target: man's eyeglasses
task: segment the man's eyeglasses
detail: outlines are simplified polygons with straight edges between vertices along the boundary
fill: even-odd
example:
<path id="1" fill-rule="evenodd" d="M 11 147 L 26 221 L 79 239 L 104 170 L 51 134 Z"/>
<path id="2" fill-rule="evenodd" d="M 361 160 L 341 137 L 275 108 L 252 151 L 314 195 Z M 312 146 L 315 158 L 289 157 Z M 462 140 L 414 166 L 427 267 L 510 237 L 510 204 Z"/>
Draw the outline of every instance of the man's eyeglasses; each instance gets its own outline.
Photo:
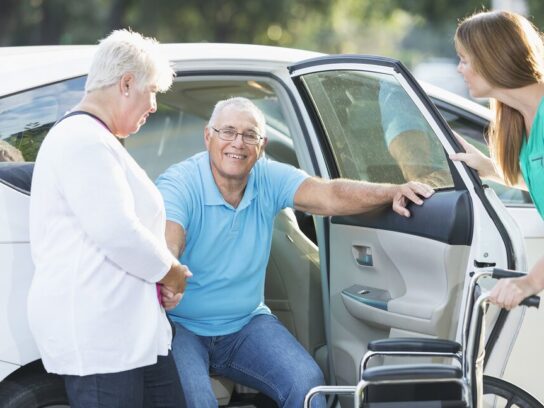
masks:
<path id="1" fill-rule="evenodd" d="M 241 135 L 244 143 L 251 145 L 257 145 L 263 137 L 256 132 L 252 131 L 238 132 L 234 129 L 230 128 L 226 128 L 218 129 L 211 127 L 214 131 L 218 133 L 219 138 L 225 141 L 231 141 L 235 140 L 238 135 Z"/>

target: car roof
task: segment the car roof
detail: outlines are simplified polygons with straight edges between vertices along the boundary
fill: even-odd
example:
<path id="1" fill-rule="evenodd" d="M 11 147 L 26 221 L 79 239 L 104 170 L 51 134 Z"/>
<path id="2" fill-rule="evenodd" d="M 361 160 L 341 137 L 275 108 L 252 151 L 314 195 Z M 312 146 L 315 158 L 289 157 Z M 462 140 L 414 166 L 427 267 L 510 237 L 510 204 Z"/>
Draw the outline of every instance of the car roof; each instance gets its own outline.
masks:
<path id="1" fill-rule="evenodd" d="M 86 75 L 97 45 L 55 45 L 46 46 L 0 47 L 0 78 L 10 78 L 0 82 L 0 96 L 7 95 L 46 84 L 80 76 Z M 291 64 L 308 59 L 326 55 L 318 52 L 281 47 L 244 44 L 191 43 L 181 44 L 161 44 L 161 49 L 172 62 L 175 70 L 181 72 L 193 69 L 212 71 L 220 71 L 240 69 L 265 71 L 272 72 L 277 69 L 282 69 Z M 424 89 L 430 96 L 472 112 L 490 120 L 490 110 L 467 99 L 430 84 L 420 81 Z"/>
<path id="2" fill-rule="evenodd" d="M 59 81 L 64 79 L 83 75 L 87 72 L 95 47 L 91 46 L 35 46 L 31 47 L 0 47 L 0 75 L 3 79 L 0 83 L 0 95 L 5 95 L 42 85 L 47 83 Z"/>
<path id="3" fill-rule="evenodd" d="M 490 109 L 474 101 L 439 87 L 423 81 L 418 81 L 426 93 L 432 98 L 438 99 L 448 104 L 472 113 L 491 121 L 492 113 Z"/>
<path id="4" fill-rule="evenodd" d="M 10 78 L 0 82 L 0 95 L 6 95 L 45 84 L 83 75 L 87 73 L 97 45 L 59 45 L 54 46 L 0 47 L 0 78 Z M 222 70 L 229 67 L 244 68 L 258 67 L 262 70 L 274 70 L 295 62 L 319 56 L 324 54 L 310 51 L 271 46 L 239 44 L 190 43 L 184 44 L 161 44 L 161 49 L 173 63 L 176 70 L 188 69 L 195 67 Z"/>

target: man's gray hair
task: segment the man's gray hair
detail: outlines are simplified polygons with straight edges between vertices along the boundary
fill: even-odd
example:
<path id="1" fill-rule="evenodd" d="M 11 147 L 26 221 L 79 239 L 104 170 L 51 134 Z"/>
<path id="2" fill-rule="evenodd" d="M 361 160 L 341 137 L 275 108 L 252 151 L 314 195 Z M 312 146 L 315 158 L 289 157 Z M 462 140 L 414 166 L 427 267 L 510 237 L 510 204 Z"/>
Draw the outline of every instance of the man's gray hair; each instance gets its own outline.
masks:
<path id="1" fill-rule="evenodd" d="M 113 31 L 109 36 L 101 40 L 92 62 L 85 86 L 85 91 L 89 92 L 111 86 L 118 82 L 124 74 L 131 73 L 135 76 L 136 86 L 141 90 L 150 85 L 157 85 L 157 91 L 162 92 L 168 90 L 173 81 L 174 73 L 166 56 L 160 53 L 158 41 L 129 30 L 122 29 Z"/>
<path id="2" fill-rule="evenodd" d="M 212 113 L 208 124 L 208 128 L 215 126 L 216 120 L 222 110 L 228 107 L 232 107 L 241 112 L 247 112 L 253 115 L 257 123 L 257 125 L 259 132 L 263 137 L 265 134 L 266 124 L 264 115 L 262 111 L 250 100 L 244 97 L 233 97 L 228 99 L 217 102 Z"/>

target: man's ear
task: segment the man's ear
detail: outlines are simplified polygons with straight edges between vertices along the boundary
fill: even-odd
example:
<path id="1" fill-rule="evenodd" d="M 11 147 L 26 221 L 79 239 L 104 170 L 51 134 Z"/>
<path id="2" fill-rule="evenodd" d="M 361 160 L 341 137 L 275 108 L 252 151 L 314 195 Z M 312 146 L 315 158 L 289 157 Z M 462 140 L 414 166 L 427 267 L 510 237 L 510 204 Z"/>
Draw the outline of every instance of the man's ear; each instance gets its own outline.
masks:
<path id="1" fill-rule="evenodd" d="M 206 147 L 207 150 L 209 150 L 209 145 L 212 135 L 208 126 L 207 125 L 204 129 L 204 140 Z"/>
<path id="2" fill-rule="evenodd" d="M 266 147 L 268 142 L 268 138 L 266 136 L 263 141 L 263 143 L 260 150 L 259 157 L 259 158 L 264 157 L 265 153 L 265 147 Z"/>

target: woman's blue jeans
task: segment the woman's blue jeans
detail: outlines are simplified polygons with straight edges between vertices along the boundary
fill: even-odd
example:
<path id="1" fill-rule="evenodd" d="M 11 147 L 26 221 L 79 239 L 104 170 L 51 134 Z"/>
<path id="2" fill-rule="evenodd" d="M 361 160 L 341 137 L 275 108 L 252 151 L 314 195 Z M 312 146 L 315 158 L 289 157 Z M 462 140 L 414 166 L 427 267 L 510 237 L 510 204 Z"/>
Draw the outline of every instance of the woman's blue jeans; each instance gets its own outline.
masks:
<path id="1" fill-rule="evenodd" d="M 222 336 L 199 336 L 175 322 L 176 332 L 173 344 L 173 353 L 183 388 L 187 408 L 217 407 L 217 401 L 212 390 L 209 374 L 217 374 L 257 390 L 275 400 L 279 407 L 292 408 L 301 408 L 306 394 L 312 387 L 324 384 L 323 374 L 314 360 L 281 323 L 273 315 L 258 315 L 238 332 Z M 313 400 L 312 408 L 325 407 L 325 399 L 321 396 Z"/>

